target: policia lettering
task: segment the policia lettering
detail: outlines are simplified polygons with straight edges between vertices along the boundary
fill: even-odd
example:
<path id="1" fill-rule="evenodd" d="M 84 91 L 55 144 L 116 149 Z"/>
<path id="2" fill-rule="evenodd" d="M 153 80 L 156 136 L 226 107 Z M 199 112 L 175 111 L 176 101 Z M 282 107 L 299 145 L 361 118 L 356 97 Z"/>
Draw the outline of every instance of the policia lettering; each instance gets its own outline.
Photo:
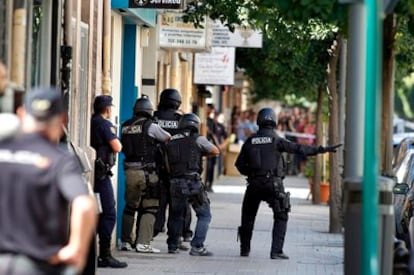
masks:
<path id="1" fill-rule="evenodd" d="M 283 152 L 307 155 L 315 155 L 319 153 L 331 152 L 335 152 L 340 145 L 330 146 L 325 147 L 321 146 L 310 146 L 293 143 L 278 136 L 274 130 L 276 126 L 276 116 L 272 109 L 268 108 L 264 108 L 258 113 L 257 122 L 259 128 L 258 132 L 246 140 L 236 161 L 236 166 L 241 174 L 247 176 L 247 186 L 242 205 L 242 210 L 241 225 L 238 232 L 240 240 L 240 256 L 249 256 L 251 239 L 256 215 L 261 201 L 266 201 L 273 212 L 273 229 L 272 244 L 270 254 L 271 259 L 287 259 L 289 258 L 283 251 L 284 240 L 287 228 L 288 212 L 290 212 L 290 196 L 289 192 L 285 192 L 283 185 L 283 180 L 285 176 L 285 168 L 284 161 L 281 154 Z"/>

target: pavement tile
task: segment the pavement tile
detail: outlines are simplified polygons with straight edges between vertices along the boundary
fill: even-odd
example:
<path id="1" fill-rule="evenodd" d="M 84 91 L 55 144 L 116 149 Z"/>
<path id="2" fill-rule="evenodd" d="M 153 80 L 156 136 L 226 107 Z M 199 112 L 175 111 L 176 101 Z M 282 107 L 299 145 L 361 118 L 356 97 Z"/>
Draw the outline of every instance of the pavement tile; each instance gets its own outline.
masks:
<path id="1" fill-rule="evenodd" d="M 312 275 L 343 274 L 343 234 L 328 234 L 329 222 L 329 209 L 326 204 L 314 205 L 306 199 L 309 190 L 307 179 L 299 177 L 286 177 L 285 186 L 292 194 L 292 212 L 290 213 L 284 251 L 290 256 L 290 260 L 270 260 L 271 232 L 273 223 L 272 212 L 265 202 L 261 204 L 256 221 L 252 239 L 250 257 L 239 257 L 239 245 L 237 241 L 237 228 L 240 222 L 242 197 L 245 187 L 245 180 L 241 177 L 232 177 L 222 176 L 213 187 L 215 193 L 209 193 L 212 209 L 213 218 L 209 230 L 206 243 L 207 248 L 215 254 L 211 257 L 194 257 L 185 252 L 177 254 L 167 254 L 166 233 L 159 234 L 153 242 L 153 246 L 161 250 L 161 254 L 139 254 L 135 252 L 114 251 L 114 255 L 120 259 L 128 262 L 129 266 L 125 269 L 98 269 L 98 275 L 131 274 L 166 274 L 170 275 L 181 274 L 224 275 L 228 274 L 247 275 L 283 274 Z M 193 223 L 197 220 L 193 214 Z"/>

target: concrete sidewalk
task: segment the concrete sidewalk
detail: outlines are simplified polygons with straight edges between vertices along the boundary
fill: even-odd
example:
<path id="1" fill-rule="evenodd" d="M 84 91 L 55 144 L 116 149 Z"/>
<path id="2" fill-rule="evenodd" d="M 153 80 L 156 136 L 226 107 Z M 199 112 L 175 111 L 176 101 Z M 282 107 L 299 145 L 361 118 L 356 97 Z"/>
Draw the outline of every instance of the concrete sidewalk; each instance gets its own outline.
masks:
<path id="1" fill-rule="evenodd" d="M 343 234 L 328 234 L 329 222 L 329 209 L 327 205 L 312 205 L 310 201 L 305 200 L 309 191 L 307 179 L 297 177 L 288 177 L 285 181 L 286 189 L 292 193 L 292 211 L 289 218 L 288 227 L 284 250 L 291 258 L 287 260 L 270 260 L 271 233 L 273 220 L 272 213 L 266 203 L 262 203 L 257 216 L 252 241 L 250 257 L 239 257 L 239 244 L 236 240 L 237 236 L 237 228 L 240 223 L 240 214 L 245 182 L 242 177 L 228 177 L 224 176 L 219 179 L 213 188 L 216 193 L 209 193 L 213 218 L 209 230 L 206 243 L 207 248 L 215 254 L 211 257 L 194 257 L 185 252 L 178 254 L 167 254 L 166 234 L 158 235 L 153 243 L 154 247 L 161 249 L 161 254 L 145 254 L 133 252 L 114 252 L 115 255 L 129 264 L 128 268 L 119 270 L 113 269 L 98 269 L 98 274 L 190 274 L 296 274 L 300 275 L 307 274 L 343 274 Z"/>

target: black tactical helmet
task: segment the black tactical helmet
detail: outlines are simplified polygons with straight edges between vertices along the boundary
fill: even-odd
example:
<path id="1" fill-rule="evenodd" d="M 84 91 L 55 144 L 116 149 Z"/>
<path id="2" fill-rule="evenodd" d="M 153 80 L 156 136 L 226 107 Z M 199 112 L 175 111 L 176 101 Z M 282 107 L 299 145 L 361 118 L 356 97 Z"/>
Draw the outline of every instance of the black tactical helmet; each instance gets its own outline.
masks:
<path id="1" fill-rule="evenodd" d="M 176 109 L 178 109 L 180 106 L 182 102 L 181 96 L 179 91 L 175 89 L 171 88 L 167 88 L 162 91 L 160 97 L 160 103 L 159 101 L 160 106 L 170 107 Z"/>
<path id="2" fill-rule="evenodd" d="M 188 129 L 198 133 L 200 130 L 200 123 L 201 123 L 199 118 L 196 114 L 192 113 L 186 113 L 188 114 L 184 114 L 181 118 L 178 125 L 178 128 L 183 129 Z"/>
<path id="3" fill-rule="evenodd" d="M 269 125 L 273 127 L 276 127 L 276 117 L 275 113 L 272 108 L 264 108 L 260 110 L 257 117 L 257 125 L 260 126 L 265 126 Z"/>
<path id="4" fill-rule="evenodd" d="M 153 105 L 150 100 L 147 96 L 142 96 L 142 97 L 137 99 L 134 105 L 133 111 L 135 115 L 153 116 L 154 109 Z"/>

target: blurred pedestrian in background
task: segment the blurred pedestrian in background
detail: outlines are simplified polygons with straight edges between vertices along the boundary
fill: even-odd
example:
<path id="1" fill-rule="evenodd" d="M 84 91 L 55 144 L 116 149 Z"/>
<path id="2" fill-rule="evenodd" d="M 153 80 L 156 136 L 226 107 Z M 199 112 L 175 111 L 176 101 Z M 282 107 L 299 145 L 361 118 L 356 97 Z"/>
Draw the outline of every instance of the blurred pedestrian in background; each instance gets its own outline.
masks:
<path id="1" fill-rule="evenodd" d="M 65 115 L 61 96 L 58 91 L 52 88 L 38 88 L 29 92 L 26 97 L 23 108 L 19 109 L 19 113 L 22 119 L 23 134 L 0 141 L 0 209 L 0 274 L 14 275 L 35 274 L 75 274 L 82 271 L 85 264 L 90 243 L 96 223 L 97 215 L 95 200 L 88 195 L 87 186 L 82 177 L 80 168 L 75 157 L 57 145 L 63 133 L 63 126 Z"/>
<path id="2" fill-rule="evenodd" d="M 0 59 L 0 96 L 4 94 L 6 89 L 8 85 L 8 81 L 7 68 L 5 64 Z"/>
<path id="3" fill-rule="evenodd" d="M 217 123 L 215 119 L 215 108 L 214 104 L 208 104 L 207 107 L 206 111 L 207 123 L 207 140 L 216 146 L 219 146 L 219 142 L 217 136 L 217 132 L 218 128 Z M 213 186 L 215 174 L 215 169 L 217 161 L 217 157 L 209 157 L 207 160 L 206 174 L 205 179 L 205 184 L 207 192 L 213 192 L 212 186 Z"/>
<path id="4" fill-rule="evenodd" d="M 223 113 L 216 112 L 215 115 L 216 131 L 217 141 L 219 144 L 221 152 L 217 159 L 218 159 L 218 176 L 219 176 L 224 173 L 223 168 L 224 168 L 223 163 L 223 152 L 225 148 L 229 145 L 225 142 L 228 137 L 227 128 L 226 130 L 225 122 L 225 118 Z"/>

